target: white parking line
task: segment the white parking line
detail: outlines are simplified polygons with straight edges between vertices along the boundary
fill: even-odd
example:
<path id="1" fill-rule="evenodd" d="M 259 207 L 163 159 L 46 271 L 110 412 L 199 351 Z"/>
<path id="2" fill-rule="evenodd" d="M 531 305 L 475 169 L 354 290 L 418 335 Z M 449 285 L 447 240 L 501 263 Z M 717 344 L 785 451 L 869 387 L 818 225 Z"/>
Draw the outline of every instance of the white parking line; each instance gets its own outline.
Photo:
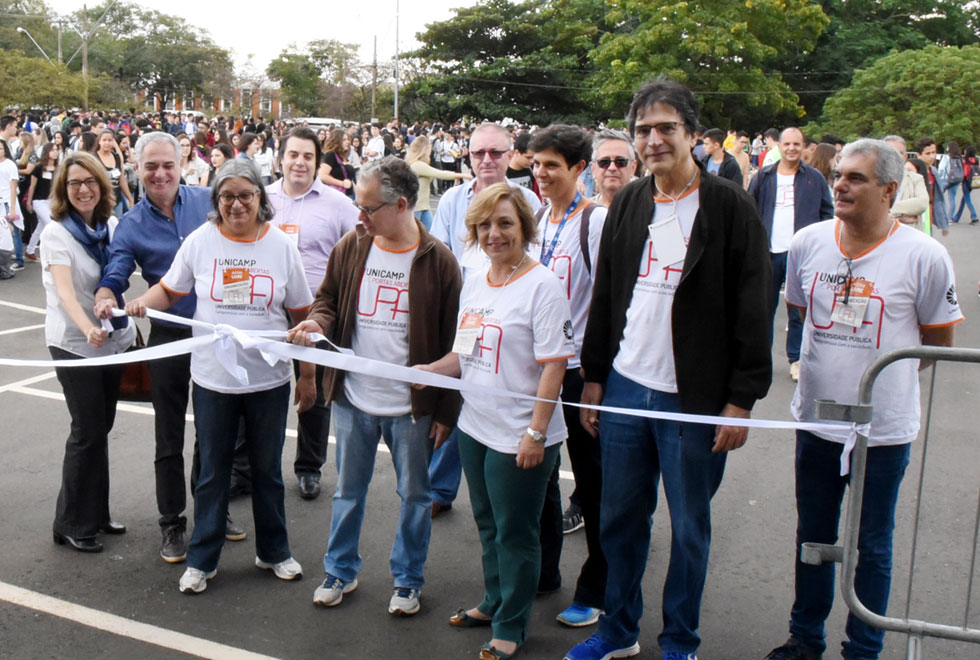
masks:
<path id="1" fill-rule="evenodd" d="M 16 328 L 0 331 L 0 335 L 4 335 L 17 333 L 21 332 L 34 330 L 43 328 L 46 326 L 43 324 L 27 326 Z"/>
<path id="2" fill-rule="evenodd" d="M 27 608 L 113 634 L 197 657 L 233 660 L 275 660 L 274 656 L 267 656 L 133 620 L 59 599 L 2 582 L 0 582 L 0 600 Z"/>
<path id="3" fill-rule="evenodd" d="M 0 393 L 7 391 L 13 391 L 18 390 L 25 386 L 38 382 L 52 378 L 56 376 L 55 372 L 51 371 L 40 375 L 38 375 L 0 387 Z"/>
<path id="4" fill-rule="evenodd" d="M 58 392 L 37 389 L 23 386 L 31 383 L 25 382 L 15 383 L 0 388 L 0 392 L 7 391 L 55 400 L 64 401 L 64 395 Z M 154 412 L 151 407 L 121 402 L 117 404 L 117 410 L 139 414 L 153 416 Z M 559 478 L 573 482 L 574 476 L 571 471 L 559 470 Z M 285 432 L 287 437 L 297 437 L 297 432 L 293 429 L 287 428 Z M 379 442 L 379 450 L 386 453 L 391 453 L 384 443 Z M 189 422 L 194 422 L 194 417 L 189 412 L 184 418 Z M 336 444 L 336 437 L 332 435 L 328 437 L 330 444 Z M 55 374 L 51 374 L 44 377 L 50 377 Z"/>
<path id="5" fill-rule="evenodd" d="M 23 311 L 27 311 L 36 313 L 41 314 L 46 314 L 46 310 L 43 308 L 36 307 L 5 301 L 0 301 L 0 305 L 9 307 Z"/>

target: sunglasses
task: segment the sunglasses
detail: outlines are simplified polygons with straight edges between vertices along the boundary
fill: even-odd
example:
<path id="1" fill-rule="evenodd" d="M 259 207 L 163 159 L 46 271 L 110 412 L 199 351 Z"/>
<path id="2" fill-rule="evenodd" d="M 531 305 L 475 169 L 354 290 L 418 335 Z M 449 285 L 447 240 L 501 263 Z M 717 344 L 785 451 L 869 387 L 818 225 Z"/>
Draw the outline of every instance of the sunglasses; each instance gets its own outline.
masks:
<path id="1" fill-rule="evenodd" d="M 618 169 L 625 169 L 629 164 L 629 159 L 620 157 L 614 158 L 604 158 L 597 159 L 596 164 L 602 169 L 608 169 L 614 163 Z"/>

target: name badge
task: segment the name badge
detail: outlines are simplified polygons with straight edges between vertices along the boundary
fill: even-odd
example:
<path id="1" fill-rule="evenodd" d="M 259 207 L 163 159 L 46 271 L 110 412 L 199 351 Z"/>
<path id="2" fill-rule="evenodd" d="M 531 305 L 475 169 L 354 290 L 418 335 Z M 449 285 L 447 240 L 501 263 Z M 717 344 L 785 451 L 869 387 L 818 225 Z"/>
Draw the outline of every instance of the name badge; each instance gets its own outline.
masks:
<path id="1" fill-rule="evenodd" d="M 248 305 L 251 301 L 251 283 L 249 270 L 244 268 L 225 268 L 223 271 L 223 302 L 225 305 L 240 306 Z"/>
<path id="2" fill-rule="evenodd" d="M 41 176 L 42 176 L 42 179 L 50 180 L 53 179 L 53 172 L 49 171 L 44 171 Z"/>
<path id="3" fill-rule="evenodd" d="M 686 256 L 687 249 L 679 219 L 673 215 L 662 221 L 649 225 L 648 230 L 658 260 L 661 266 L 670 266 L 679 262 L 683 262 Z"/>
<path id="4" fill-rule="evenodd" d="M 482 327 L 483 315 L 475 313 L 464 313 L 461 319 L 460 324 L 457 330 L 452 351 L 462 356 L 469 356 L 474 353 Z"/>
<path id="5" fill-rule="evenodd" d="M 120 170 L 117 168 L 113 168 L 110 172 L 110 178 L 116 178 L 120 176 Z"/>
<path id="6" fill-rule="evenodd" d="M 278 226 L 286 235 L 290 237 L 293 241 L 298 243 L 299 232 L 300 230 L 299 225 L 293 224 L 284 224 Z"/>
<path id="7" fill-rule="evenodd" d="M 874 283 L 859 279 L 852 279 L 850 283 L 850 291 L 848 297 L 847 304 L 844 304 L 845 296 L 844 290 L 835 294 L 835 302 L 831 317 L 832 321 L 857 328 L 861 327 L 863 322 L 873 289 Z"/>

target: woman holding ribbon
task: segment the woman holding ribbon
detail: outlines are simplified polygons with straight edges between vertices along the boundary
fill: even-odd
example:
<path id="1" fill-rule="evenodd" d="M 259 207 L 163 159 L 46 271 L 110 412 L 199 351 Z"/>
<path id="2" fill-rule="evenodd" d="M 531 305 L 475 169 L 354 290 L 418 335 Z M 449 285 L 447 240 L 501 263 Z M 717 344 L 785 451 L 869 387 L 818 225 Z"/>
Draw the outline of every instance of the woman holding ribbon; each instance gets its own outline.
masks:
<path id="1" fill-rule="evenodd" d="M 568 300 L 557 276 L 526 253 L 537 234 L 534 212 L 518 190 L 505 183 L 490 186 L 475 197 L 465 217 L 469 243 L 477 242 L 491 260 L 484 272 L 466 279 L 460 298 L 459 322 L 453 351 L 438 361 L 418 368 L 459 378 L 470 384 L 502 389 L 548 400 L 507 399 L 464 391 L 458 426 L 460 455 L 481 540 L 485 587 L 485 596 L 477 607 L 459 611 L 449 621 L 455 627 L 493 626 L 493 639 L 481 648 L 480 660 L 507 660 L 524 643 L 538 583 L 541 557 L 539 522 L 547 485 L 567 432 L 562 414 L 553 414 L 568 360 L 576 355 Z"/>
<path id="2" fill-rule="evenodd" d="M 50 209 L 52 221 L 44 228 L 41 238 L 42 281 L 46 297 L 45 340 L 53 359 L 61 360 L 110 356 L 126 350 L 135 340 L 135 326 L 124 319 L 113 322 L 113 332 L 106 331 L 93 313 L 94 294 L 108 260 L 108 246 L 117 221 L 112 215 L 115 200 L 109 175 L 94 155 L 76 151 L 65 158 L 52 180 Z M 81 552 L 100 552 L 104 547 L 97 537 L 98 533 L 123 534 L 127 528 L 112 521 L 109 514 L 109 482 L 108 435 L 113 425 L 122 370 L 122 366 L 92 366 L 88 367 L 56 367 L 55 371 L 63 390 L 71 419 L 70 434 L 66 445 L 61 488 L 57 501 L 53 532 L 55 544 L 68 545 Z"/>
<path id="3" fill-rule="evenodd" d="M 252 504 L 256 533 L 256 567 L 273 571 L 283 581 L 301 577 L 302 567 L 290 554 L 286 526 L 281 462 L 289 400 L 291 365 L 287 359 L 270 367 L 257 348 L 230 346 L 231 336 L 193 351 L 191 361 L 196 432 L 200 448 L 200 473 L 195 490 L 194 529 L 187 554 L 187 567 L 178 584 L 182 593 L 200 593 L 215 575 L 225 535 L 229 483 L 239 419 L 244 418 L 249 461 L 252 469 Z M 211 325 L 230 326 L 237 331 L 283 331 L 304 319 L 312 300 L 297 247 L 285 233 L 271 230 L 268 220 L 273 215 L 258 168 L 250 159 L 233 159 L 224 164 L 217 173 L 212 190 L 213 211 L 206 223 L 189 235 L 180 248 L 169 271 L 147 293 L 125 305 L 127 314 L 143 317 L 148 309 L 168 309 L 182 296 L 196 291 L 197 303 L 194 319 Z M 315 397 L 313 365 L 302 363 L 295 398 L 301 411 L 311 407 Z M 212 331 L 196 326 L 196 336 Z"/>

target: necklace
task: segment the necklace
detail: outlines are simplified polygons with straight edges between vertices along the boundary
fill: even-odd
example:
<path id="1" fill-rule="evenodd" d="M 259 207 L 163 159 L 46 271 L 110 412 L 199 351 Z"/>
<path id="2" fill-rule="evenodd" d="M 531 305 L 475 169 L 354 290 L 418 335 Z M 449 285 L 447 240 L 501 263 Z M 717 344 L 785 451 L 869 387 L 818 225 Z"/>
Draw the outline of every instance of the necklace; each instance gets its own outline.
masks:
<path id="1" fill-rule="evenodd" d="M 676 202 L 690 189 L 697 177 L 700 171 L 696 166 L 694 173 L 683 190 L 681 192 L 676 198 L 664 192 L 659 186 L 655 176 L 653 178 L 654 186 L 657 192 L 671 200 L 676 207 Z"/>
<path id="2" fill-rule="evenodd" d="M 527 258 L 527 253 L 524 253 L 521 260 L 517 265 L 512 267 L 511 272 L 500 286 L 505 287 L 511 279 L 516 272 L 522 267 L 525 262 Z M 492 286 L 492 282 L 490 282 L 489 271 L 487 271 L 487 280 Z"/>

